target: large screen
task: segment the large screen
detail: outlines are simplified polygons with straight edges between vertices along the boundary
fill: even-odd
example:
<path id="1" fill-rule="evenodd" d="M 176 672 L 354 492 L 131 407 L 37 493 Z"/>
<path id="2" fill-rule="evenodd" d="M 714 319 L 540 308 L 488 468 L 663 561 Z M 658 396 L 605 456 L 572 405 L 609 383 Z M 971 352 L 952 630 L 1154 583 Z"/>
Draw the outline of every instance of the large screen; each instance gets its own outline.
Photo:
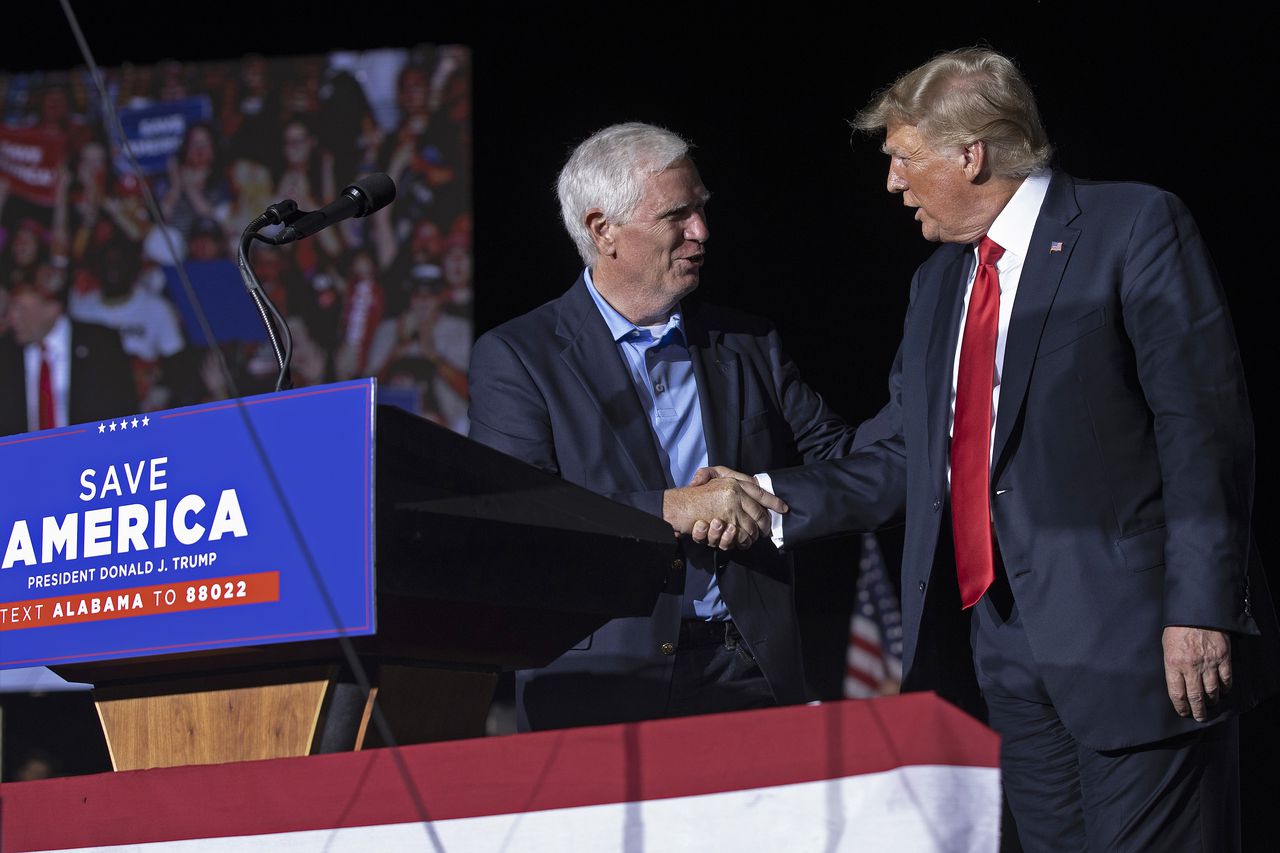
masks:
<path id="1" fill-rule="evenodd" d="M 363 377 L 379 379 L 379 398 L 458 430 L 466 431 L 466 369 L 472 339 L 471 140 L 470 54 L 463 46 L 427 46 L 294 57 L 249 56 L 222 62 L 161 64 L 104 69 L 103 78 L 120 123 L 112 120 L 87 69 L 0 75 L 0 339 L 11 333 L 6 306 L 15 290 L 34 287 L 60 298 L 72 320 L 116 328 L 130 360 L 142 412 L 270 391 L 277 376 L 276 358 L 235 264 L 243 228 L 274 202 L 292 198 L 303 211 L 321 208 L 361 175 L 385 171 L 397 184 L 396 202 L 371 216 L 352 219 L 285 247 L 256 243 L 249 256 L 253 272 L 289 324 L 293 339 L 292 377 L 295 387 Z M 206 339 L 190 294 L 206 314 L 213 340 Z M 143 191 L 149 189 L 159 213 L 153 216 Z"/>

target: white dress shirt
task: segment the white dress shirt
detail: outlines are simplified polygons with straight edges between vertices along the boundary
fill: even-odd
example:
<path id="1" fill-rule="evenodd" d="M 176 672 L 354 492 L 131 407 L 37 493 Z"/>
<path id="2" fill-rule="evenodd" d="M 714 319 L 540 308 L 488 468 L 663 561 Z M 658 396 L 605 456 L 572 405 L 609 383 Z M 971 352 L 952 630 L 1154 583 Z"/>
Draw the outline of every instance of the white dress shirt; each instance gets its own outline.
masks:
<path id="1" fill-rule="evenodd" d="M 989 228 L 987 236 L 1005 250 L 996 265 L 1000 291 L 998 328 L 992 396 L 990 441 L 993 442 L 1004 357 L 1011 316 L 1025 259 L 1028 253 L 1033 230 L 1049 185 L 1050 175 L 1047 171 L 1039 171 L 1026 178 Z M 964 329 L 978 263 L 978 248 L 976 242 L 971 250 L 973 261 L 967 280 L 959 329 Z M 952 435 L 954 419 L 956 389 L 959 367 L 961 346 L 957 345 L 953 366 L 947 434 Z"/>
<path id="2" fill-rule="evenodd" d="M 70 322 L 64 314 L 58 318 L 49 332 L 39 343 L 28 344 L 24 348 L 24 358 L 27 418 L 29 431 L 39 430 L 39 381 L 41 368 L 42 346 L 48 355 L 54 401 L 54 425 L 59 428 L 69 423 L 69 398 L 71 351 L 71 333 Z"/>

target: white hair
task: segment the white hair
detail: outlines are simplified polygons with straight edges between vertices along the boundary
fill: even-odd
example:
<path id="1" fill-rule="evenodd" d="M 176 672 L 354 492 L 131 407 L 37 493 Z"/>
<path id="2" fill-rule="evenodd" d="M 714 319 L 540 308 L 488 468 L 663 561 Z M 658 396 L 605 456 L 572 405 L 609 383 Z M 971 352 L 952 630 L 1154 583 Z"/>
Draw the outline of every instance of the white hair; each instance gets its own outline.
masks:
<path id="1" fill-rule="evenodd" d="M 610 223 L 626 224 L 642 198 L 645 178 L 663 171 L 688 155 L 690 143 L 664 128 L 637 122 L 609 126 L 595 133 L 576 147 L 559 174 L 556 189 L 565 226 L 586 265 L 591 266 L 597 258 L 596 246 L 583 220 L 585 213 L 592 208 L 599 208 Z"/>

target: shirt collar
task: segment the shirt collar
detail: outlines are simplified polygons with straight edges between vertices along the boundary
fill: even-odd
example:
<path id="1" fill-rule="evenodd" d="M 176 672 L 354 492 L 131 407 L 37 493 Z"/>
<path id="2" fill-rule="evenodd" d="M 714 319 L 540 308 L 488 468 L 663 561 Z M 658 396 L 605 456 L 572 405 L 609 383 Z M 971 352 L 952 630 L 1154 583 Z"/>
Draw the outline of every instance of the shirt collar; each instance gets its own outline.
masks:
<path id="1" fill-rule="evenodd" d="M 1006 251 L 1020 258 L 1025 258 L 1028 253 L 1033 230 L 1050 183 L 1051 172 L 1042 169 L 1034 172 L 1025 179 L 994 221 L 986 235 Z"/>
<path id="2" fill-rule="evenodd" d="M 590 268 L 585 268 L 583 276 L 589 292 L 608 328 L 612 338 L 616 342 L 637 338 L 661 340 L 673 330 L 677 330 L 683 338 L 683 326 L 682 313 L 678 307 L 666 324 L 657 331 L 637 326 L 623 316 L 606 301 L 596 288 L 593 281 Z"/>
<path id="3" fill-rule="evenodd" d="M 43 347 L 48 352 L 50 357 L 55 359 L 65 356 L 70 348 L 70 322 L 65 314 L 61 314 L 57 319 L 49 331 L 39 343 L 32 343 L 27 346 L 37 352 Z"/>

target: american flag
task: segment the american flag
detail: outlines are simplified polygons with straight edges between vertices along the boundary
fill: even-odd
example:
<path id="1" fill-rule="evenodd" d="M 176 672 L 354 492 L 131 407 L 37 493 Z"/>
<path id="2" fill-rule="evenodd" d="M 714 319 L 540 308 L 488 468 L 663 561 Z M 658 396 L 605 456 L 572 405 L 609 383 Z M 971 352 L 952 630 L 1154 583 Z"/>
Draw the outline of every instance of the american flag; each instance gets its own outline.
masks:
<path id="1" fill-rule="evenodd" d="M 902 674 L 902 637 L 901 616 L 898 596 L 890 580 L 875 535 L 864 533 L 857 585 L 857 599 L 851 621 L 844 684 L 844 695 L 848 698 L 863 698 L 898 693 Z"/>

